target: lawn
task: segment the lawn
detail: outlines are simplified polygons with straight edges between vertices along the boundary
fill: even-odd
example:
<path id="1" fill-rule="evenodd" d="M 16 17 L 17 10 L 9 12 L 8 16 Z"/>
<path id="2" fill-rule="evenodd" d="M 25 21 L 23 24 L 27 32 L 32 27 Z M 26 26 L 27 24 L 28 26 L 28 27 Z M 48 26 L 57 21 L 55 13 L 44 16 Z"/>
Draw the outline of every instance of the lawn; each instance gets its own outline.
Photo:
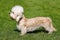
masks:
<path id="1" fill-rule="evenodd" d="M 0 40 L 60 40 L 60 0 L 0 0 Z M 39 16 L 50 17 L 52 20 L 54 27 L 58 30 L 52 34 L 50 34 L 50 35 L 43 31 L 41 31 L 42 30 L 44 30 L 42 28 L 38 29 L 37 33 L 36 31 L 31 33 L 29 33 L 25 34 L 27 35 L 21 36 L 20 37 L 20 33 L 17 31 L 15 30 L 17 29 L 16 26 L 16 21 L 15 20 L 11 20 L 10 15 L 9 17 L 9 13 L 12 7 L 16 5 L 20 5 L 24 7 L 24 13 L 25 17 L 30 18 Z M 40 29 L 40 32 L 39 31 Z"/>

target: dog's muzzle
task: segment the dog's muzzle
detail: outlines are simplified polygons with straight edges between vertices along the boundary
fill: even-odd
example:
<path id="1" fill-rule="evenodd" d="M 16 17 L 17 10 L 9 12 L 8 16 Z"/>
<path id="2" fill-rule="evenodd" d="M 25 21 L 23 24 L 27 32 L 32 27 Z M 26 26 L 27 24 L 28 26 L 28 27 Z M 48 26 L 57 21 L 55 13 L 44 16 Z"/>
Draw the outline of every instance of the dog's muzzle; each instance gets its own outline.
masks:
<path id="1" fill-rule="evenodd" d="M 9 17 L 13 20 L 15 20 L 11 17 Z"/>

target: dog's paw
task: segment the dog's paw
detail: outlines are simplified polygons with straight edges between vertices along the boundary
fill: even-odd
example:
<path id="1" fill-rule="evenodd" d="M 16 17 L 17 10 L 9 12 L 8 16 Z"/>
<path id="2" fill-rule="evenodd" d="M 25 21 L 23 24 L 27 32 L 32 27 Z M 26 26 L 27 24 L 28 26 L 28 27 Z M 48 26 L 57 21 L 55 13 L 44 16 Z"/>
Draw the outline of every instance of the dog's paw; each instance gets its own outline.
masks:
<path id="1" fill-rule="evenodd" d="M 52 32 L 48 32 L 48 34 L 52 34 Z"/>
<path id="2" fill-rule="evenodd" d="M 20 36 L 24 36 L 26 34 L 20 34 Z"/>

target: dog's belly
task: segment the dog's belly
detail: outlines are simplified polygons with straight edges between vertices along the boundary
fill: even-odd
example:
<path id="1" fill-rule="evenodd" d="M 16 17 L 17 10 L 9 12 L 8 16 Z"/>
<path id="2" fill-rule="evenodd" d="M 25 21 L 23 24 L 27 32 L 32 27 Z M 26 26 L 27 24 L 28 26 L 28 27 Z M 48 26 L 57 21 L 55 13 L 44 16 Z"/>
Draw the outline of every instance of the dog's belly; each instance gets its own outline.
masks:
<path id="1" fill-rule="evenodd" d="M 31 19 L 29 20 L 28 20 L 26 24 L 27 29 L 28 33 L 29 31 L 33 31 L 39 28 L 43 25 L 43 21 L 39 19 Z"/>
<path id="2" fill-rule="evenodd" d="M 29 27 L 27 28 L 27 32 L 36 30 L 42 26 L 38 26 L 36 27 Z"/>

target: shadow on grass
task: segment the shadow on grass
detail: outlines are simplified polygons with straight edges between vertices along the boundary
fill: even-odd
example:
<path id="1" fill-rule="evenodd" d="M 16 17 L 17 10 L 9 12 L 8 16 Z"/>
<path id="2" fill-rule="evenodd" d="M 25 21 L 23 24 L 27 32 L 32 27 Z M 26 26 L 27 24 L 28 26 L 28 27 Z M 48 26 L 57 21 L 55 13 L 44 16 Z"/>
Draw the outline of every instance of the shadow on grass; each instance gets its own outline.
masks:
<path id="1" fill-rule="evenodd" d="M 27 33 L 37 33 L 41 32 L 48 33 L 48 31 L 42 30 L 34 30 L 36 31 L 31 31 Z M 22 31 L 20 31 L 17 29 L 16 29 L 13 31 L 20 32 Z"/>
<path id="2" fill-rule="evenodd" d="M 48 31 L 42 30 L 34 30 L 36 31 L 27 32 L 30 33 L 37 33 L 41 32 L 48 33 Z"/>

